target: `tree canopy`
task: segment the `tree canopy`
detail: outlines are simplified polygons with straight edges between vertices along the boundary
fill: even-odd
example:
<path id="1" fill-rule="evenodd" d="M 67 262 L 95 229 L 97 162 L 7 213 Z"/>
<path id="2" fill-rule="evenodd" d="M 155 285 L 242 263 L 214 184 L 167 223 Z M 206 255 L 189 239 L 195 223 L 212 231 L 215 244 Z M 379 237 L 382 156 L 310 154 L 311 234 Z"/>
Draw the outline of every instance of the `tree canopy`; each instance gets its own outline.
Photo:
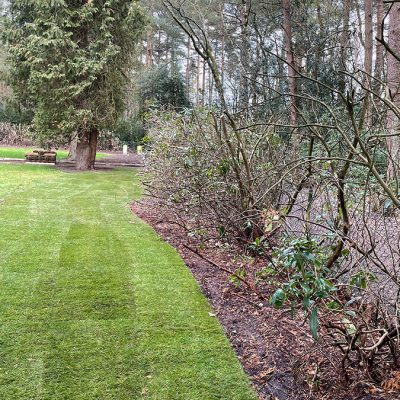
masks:
<path id="1" fill-rule="evenodd" d="M 16 0 L 11 3 L 10 14 L 5 33 L 12 64 L 12 81 L 15 91 L 18 96 L 29 100 L 33 104 L 35 112 L 33 123 L 43 143 L 68 142 L 75 133 L 79 136 L 78 157 L 82 161 L 78 168 L 82 169 L 89 168 L 94 160 L 98 131 L 113 124 L 123 108 L 126 70 L 129 66 L 136 45 L 146 23 L 146 18 L 138 2 L 129 0 L 77 1 L 56 0 L 45 2 Z"/>

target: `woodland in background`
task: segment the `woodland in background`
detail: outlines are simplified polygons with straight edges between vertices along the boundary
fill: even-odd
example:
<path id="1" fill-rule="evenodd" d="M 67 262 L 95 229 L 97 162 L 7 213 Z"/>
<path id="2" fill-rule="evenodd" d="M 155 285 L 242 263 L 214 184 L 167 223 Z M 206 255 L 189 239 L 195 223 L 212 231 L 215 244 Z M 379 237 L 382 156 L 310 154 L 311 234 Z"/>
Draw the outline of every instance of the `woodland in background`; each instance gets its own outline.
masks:
<path id="1" fill-rule="evenodd" d="M 187 230 L 189 236 L 198 238 L 198 251 L 217 240 L 239 247 L 254 257 L 265 259 L 265 266 L 254 276 L 245 265 L 234 272 L 232 280 L 265 297 L 258 285 L 267 282 L 274 287 L 270 300 L 275 307 L 303 313 L 313 336 L 338 352 L 340 362 L 335 366 L 346 383 L 365 378 L 392 390 L 399 387 L 400 352 L 399 348 L 400 296 L 399 174 L 400 146 L 400 3 L 377 1 L 262 1 L 165 1 L 152 4 L 153 26 L 147 33 L 144 61 L 149 69 L 165 68 L 171 73 L 178 66 L 184 77 L 187 96 L 194 108 L 185 112 L 171 108 L 155 110 L 147 114 L 148 169 L 151 178 L 146 182 L 149 194 L 167 208 L 172 219 Z M 329 384 L 320 382 L 316 390 L 324 391 Z"/>

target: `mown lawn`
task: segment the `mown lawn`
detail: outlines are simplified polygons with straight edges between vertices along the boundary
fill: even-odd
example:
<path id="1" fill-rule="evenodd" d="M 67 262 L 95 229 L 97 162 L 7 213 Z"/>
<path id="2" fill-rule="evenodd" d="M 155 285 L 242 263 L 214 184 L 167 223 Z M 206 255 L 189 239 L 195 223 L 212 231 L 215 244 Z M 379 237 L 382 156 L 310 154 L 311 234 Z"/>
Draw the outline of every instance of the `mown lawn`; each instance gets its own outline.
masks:
<path id="1" fill-rule="evenodd" d="M 135 172 L 126 170 L 73 174 L 42 166 L 16 165 L 0 165 L 0 400 L 30 399 L 79 400 L 193 399 L 254 400 L 255 396 L 217 320 L 209 314 L 210 308 L 191 275 L 174 249 L 160 240 L 153 230 L 130 213 L 128 203 L 141 195 L 140 185 Z"/>
<path id="2" fill-rule="evenodd" d="M 0 147 L 0 158 L 4 158 L 23 159 L 25 158 L 25 153 L 34 149 L 30 148 L 22 148 L 4 147 Z M 68 151 L 64 150 L 57 150 L 57 159 L 62 160 L 62 159 L 66 159 L 68 155 Z M 107 156 L 109 154 L 103 153 L 97 153 L 96 157 L 97 159 L 101 159 Z"/>

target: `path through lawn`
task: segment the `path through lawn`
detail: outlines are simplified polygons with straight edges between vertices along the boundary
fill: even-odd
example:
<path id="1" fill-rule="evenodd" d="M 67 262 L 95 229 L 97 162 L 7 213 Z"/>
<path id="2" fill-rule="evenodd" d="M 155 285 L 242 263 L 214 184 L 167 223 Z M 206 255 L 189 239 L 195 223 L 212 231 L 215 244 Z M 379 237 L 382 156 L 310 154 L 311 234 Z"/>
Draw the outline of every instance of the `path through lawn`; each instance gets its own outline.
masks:
<path id="1" fill-rule="evenodd" d="M 210 309 L 190 273 L 174 250 L 160 240 L 152 230 L 130 213 L 128 203 L 140 195 L 140 187 L 135 172 L 121 171 L 71 174 L 41 166 L 0 165 L 0 400 L 53 399 L 89 400 L 94 399 L 175 399 L 196 400 L 219 399 L 255 399 L 247 380 L 216 319 L 209 315 Z"/>

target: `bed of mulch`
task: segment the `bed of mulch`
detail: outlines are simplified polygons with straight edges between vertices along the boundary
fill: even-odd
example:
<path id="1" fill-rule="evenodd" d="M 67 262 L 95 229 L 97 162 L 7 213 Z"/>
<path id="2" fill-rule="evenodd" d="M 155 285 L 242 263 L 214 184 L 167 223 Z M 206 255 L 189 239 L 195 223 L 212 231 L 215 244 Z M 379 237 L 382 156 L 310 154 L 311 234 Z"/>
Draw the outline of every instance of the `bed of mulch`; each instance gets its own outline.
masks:
<path id="1" fill-rule="evenodd" d="M 132 204 L 132 211 L 152 226 L 162 238 L 176 248 L 190 269 L 213 308 L 213 312 L 221 323 L 246 372 L 249 376 L 261 400 L 391 400 L 400 399 L 400 393 L 386 393 L 380 388 L 370 382 L 358 381 L 352 384 L 344 382 L 338 369 L 340 355 L 336 353 L 322 341 L 314 344 L 307 325 L 301 312 L 293 319 L 289 310 L 276 310 L 270 305 L 268 300 L 274 290 L 266 284 L 258 288 L 259 295 L 248 289 L 244 283 L 239 285 L 231 280 L 229 272 L 246 265 L 248 276 L 253 276 L 265 263 L 263 259 L 256 260 L 244 257 L 239 251 L 216 240 L 208 243 L 206 248 L 194 238 L 188 236 L 183 228 L 170 219 L 168 215 L 159 208 L 155 200 L 148 199 Z"/>

